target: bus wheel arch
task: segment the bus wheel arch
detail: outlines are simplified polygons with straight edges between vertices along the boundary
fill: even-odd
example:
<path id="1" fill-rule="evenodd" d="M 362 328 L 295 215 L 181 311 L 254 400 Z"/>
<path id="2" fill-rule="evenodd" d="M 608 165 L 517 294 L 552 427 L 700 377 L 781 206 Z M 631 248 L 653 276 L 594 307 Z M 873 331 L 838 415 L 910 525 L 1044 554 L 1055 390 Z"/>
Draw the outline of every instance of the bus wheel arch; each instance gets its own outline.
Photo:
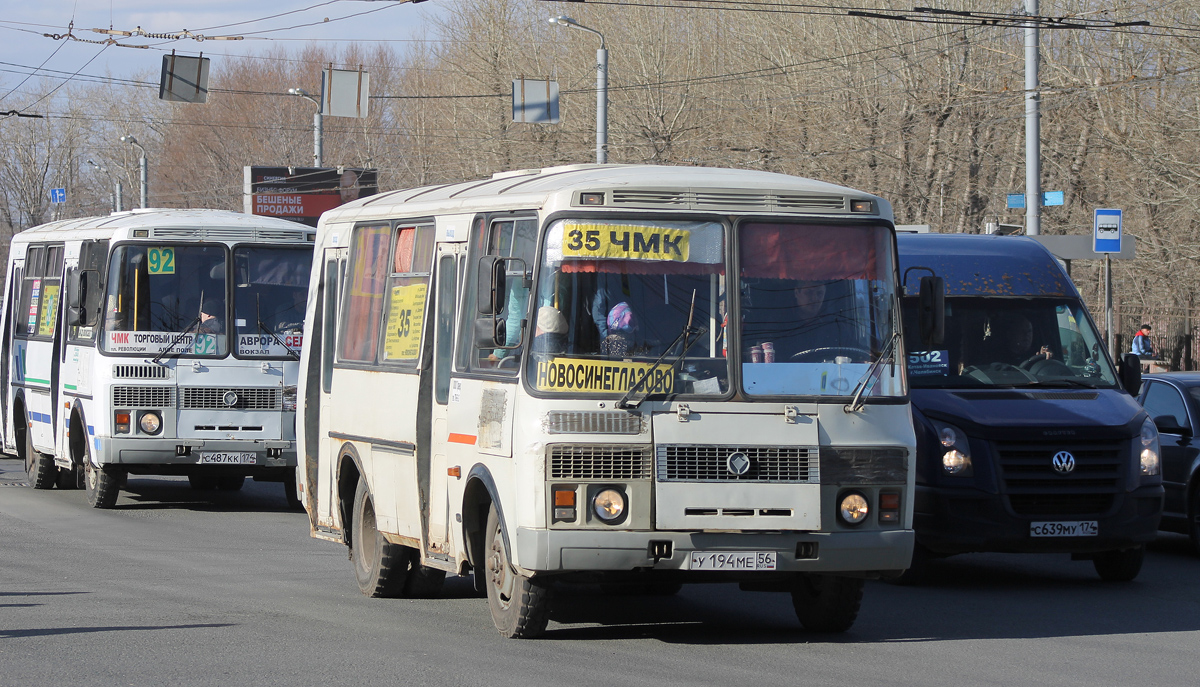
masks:
<path id="1" fill-rule="evenodd" d="M 18 392 L 14 396 L 11 421 L 14 432 L 14 439 L 16 451 L 19 458 L 24 462 L 25 460 L 25 439 L 28 428 L 28 418 L 26 413 L 23 395 Z"/>
<path id="2" fill-rule="evenodd" d="M 488 512 L 494 502 L 501 523 L 504 524 L 504 515 L 498 497 L 498 493 L 493 479 L 487 468 L 480 464 L 475 464 L 468 473 L 463 495 L 462 512 L 463 541 L 467 544 L 467 556 L 468 562 L 475 573 L 475 587 L 478 592 L 486 592 L 485 579 L 486 543 Z M 506 533 L 506 528 L 502 527 L 502 531 Z"/>
<path id="3" fill-rule="evenodd" d="M 342 533 L 342 541 L 347 547 L 351 546 L 351 527 L 353 515 L 353 506 L 359 481 L 363 479 L 364 473 L 359 455 L 353 445 L 347 442 L 339 450 L 339 457 L 336 464 L 337 501 Z"/>

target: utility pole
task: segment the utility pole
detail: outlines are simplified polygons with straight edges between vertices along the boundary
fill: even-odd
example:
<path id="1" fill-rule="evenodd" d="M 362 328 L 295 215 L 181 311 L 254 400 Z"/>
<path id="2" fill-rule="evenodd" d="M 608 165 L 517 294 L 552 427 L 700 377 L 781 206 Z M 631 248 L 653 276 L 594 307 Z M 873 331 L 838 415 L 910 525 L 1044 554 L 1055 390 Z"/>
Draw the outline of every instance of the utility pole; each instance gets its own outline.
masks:
<path id="1" fill-rule="evenodd" d="M 1024 30 L 1025 46 L 1025 92 L 1026 178 L 1026 234 L 1031 235 L 1040 235 L 1040 212 L 1042 199 L 1040 180 L 1040 134 L 1039 111 L 1040 96 L 1039 89 L 1039 32 L 1037 21 L 1031 17 L 1038 16 L 1038 0 L 1025 0 L 1025 14 L 1032 19 L 1027 22 Z"/>

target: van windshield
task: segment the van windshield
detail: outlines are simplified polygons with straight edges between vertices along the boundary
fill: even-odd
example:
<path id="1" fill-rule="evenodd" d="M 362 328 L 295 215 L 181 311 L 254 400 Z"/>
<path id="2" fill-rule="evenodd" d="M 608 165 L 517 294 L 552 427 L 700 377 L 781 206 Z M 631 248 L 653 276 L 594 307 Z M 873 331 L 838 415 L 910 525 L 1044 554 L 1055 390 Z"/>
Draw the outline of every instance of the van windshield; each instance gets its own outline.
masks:
<path id="1" fill-rule="evenodd" d="M 1081 303 L 1069 299 L 956 297 L 946 297 L 946 324 L 943 344 L 933 347 L 921 345 L 918 325 L 918 298 L 903 298 L 904 327 L 910 385 L 914 388 L 1006 387 L 1042 386 L 1114 388 L 1117 376 L 1104 352 L 1104 345 Z"/>

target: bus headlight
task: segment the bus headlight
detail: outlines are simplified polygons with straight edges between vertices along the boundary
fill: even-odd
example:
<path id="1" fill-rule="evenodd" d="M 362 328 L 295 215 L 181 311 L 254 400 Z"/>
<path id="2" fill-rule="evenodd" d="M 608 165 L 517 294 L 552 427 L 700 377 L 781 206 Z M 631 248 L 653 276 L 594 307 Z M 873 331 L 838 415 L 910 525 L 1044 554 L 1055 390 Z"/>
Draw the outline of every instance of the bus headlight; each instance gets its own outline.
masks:
<path id="1" fill-rule="evenodd" d="M 1142 425 L 1139 441 L 1135 445 L 1140 451 L 1140 475 L 1145 476 L 1159 475 L 1161 470 L 1160 459 L 1160 447 L 1158 431 L 1152 420 L 1147 418 Z"/>
<path id="2" fill-rule="evenodd" d="M 151 435 L 156 435 L 162 430 L 162 422 L 161 417 L 158 412 L 152 411 L 145 411 L 140 414 L 139 421 L 139 426 L 142 432 Z"/>
<path id="3" fill-rule="evenodd" d="M 865 496 L 858 492 L 848 492 L 842 496 L 839 503 L 838 514 L 841 520 L 847 524 L 852 525 L 856 525 L 865 521 L 869 513 L 869 505 Z"/>
<path id="4" fill-rule="evenodd" d="M 970 455 L 969 442 L 964 432 L 956 427 L 947 423 L 931 420 L 940 445 L 935 448 L 941 452 L 941 461 L 944 473 L 948 475 L 963 477 L 973 476 L 973 467 Z"/>
<path id="5" fill-rule="evenodd" d="M 599 519 L 609 524 L 614 524 L 622 519 L 626 509 L 626 498 L 622 492 L 613 488 L 608 488 L 600 491 L 594 496 L 592 504 L 594 512 Z"/>

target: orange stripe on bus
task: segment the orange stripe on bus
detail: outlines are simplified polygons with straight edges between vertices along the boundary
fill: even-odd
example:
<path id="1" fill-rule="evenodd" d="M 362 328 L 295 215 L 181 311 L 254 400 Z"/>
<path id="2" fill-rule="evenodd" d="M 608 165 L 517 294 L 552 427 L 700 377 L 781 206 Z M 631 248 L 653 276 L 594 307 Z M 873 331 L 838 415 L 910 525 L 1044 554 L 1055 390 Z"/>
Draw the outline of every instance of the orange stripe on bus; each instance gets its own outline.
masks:
<path id="1" fill-rule="evenodd" d="M 459 434 L 455 433 L 450 433 L 448 436 L 448 441 L 452 443 L 458 443 L 472 445 L 476 444 L 477 437 L 474 435 Z"/>

